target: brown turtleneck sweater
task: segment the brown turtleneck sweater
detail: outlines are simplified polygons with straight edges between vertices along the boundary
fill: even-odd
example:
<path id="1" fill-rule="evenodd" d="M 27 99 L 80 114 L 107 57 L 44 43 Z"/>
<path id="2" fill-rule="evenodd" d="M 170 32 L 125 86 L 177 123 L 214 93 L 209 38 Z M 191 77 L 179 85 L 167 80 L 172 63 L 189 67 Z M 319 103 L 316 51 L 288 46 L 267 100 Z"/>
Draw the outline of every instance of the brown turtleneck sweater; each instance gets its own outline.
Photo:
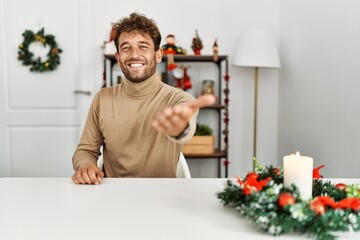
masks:
<path id="1" fill-rule="evenodd" d="M 182 144 L 186 143 L 193 136 L 196 126 L 196 113 L 190 121 L 190 132 L 182 139 L 178 141 L 168 136 L 159 133 L 151 126 L 152 120 L 167 107 L 172 107 L 177 104 L 195 99 L 190 94 L 163 83 L 155 75 L 140 83 L 133 83 L 126 79 L 121 83 L 113 87 L 101 89 L 95 96 L 91 105 L 79 145 L 77 147 L 72 159 L 74 170 L 90 162 L 96 162 L 100 153 L 100 147 L 103 146 L 103 156 L 105 177 L 176 177 L 176 168 Z"/>

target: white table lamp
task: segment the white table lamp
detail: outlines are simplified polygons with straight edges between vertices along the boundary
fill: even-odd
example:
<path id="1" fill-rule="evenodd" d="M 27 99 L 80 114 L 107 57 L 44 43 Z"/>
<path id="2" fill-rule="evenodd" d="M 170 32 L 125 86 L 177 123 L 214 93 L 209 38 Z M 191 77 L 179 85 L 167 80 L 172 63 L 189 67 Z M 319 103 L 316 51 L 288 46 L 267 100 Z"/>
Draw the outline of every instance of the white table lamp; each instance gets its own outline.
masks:
<path id="1" fill-rule="evenodd" d="M 281 68 L 281 65 L 278 52 L 276 45 L 274 36 L 273 36 L 272 32 L 266 29 L 253 29 L 245 31 L 238 45 L 237 51 L 233 63 L 234 66 L 243 67 L 255 67 L 255 75 L 254 98 L 254 119 L 253 142 L 253 157 L 256 158 L 256 151 L 257 129 L 257 106 L 258 84 L 258 68 Z"/>

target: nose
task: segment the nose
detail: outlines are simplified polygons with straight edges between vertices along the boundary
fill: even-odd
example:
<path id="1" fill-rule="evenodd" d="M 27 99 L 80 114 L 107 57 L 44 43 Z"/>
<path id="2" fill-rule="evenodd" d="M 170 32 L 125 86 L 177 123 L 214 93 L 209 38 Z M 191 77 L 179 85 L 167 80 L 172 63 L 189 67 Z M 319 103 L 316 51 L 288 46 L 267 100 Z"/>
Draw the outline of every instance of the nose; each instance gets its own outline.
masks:
<path id="1" fill-rule="evenodd" d="M 136 57 L 140 56 L 140 49 L 139 49 L 135 47 L 133 47 L 133 49 L 132 47 L 129 55 L 132 57 Z"/>

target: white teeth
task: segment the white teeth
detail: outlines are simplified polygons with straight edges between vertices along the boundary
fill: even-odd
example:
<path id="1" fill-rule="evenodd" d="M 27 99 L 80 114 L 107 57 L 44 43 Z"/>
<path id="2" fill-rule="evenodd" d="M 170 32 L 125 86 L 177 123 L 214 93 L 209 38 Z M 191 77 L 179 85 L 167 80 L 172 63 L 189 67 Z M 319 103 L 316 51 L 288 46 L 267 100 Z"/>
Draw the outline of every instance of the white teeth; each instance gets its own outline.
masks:
<path id="1" fill-rule="evenodd" d="M 130 64 L 131 67 L 138 68 L 143 66 L 143 64 Z"/>

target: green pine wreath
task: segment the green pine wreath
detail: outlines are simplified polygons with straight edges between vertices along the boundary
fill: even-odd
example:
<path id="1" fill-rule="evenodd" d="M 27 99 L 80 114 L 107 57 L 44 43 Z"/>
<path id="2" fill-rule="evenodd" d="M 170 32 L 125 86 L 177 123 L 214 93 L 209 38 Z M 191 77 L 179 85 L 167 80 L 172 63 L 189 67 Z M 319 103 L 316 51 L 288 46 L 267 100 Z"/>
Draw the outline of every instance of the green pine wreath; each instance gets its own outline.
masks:
<path id="1" fill-rule="evenodd" d="M 301 199 L 299 192 L 296 186 L 286 187 L 283 184 L 283 169 L 271 166 L 263 167 L 254 158 L 255 171 L 247 174 L 245 178 L 239 178 L 226 181 L 224 190 L 216 193 L 218 199 L 220 199 L 222 205 L 235 208 L 242 216 L 253 221 L 259 229 L 267 233 L 275 236 L 287 233 L 291 233 L 306 234 L 310 237 L 320 240 L 327 240 L 337 238 L 335 232 L 351 232 L 360 231 L 360 191 L 359 184 L 351 184 L 347 185 L 340 183 L 334 185 L 329 181 L 322 181 L 319 169 L 325 166 L 323 165 L 313 170 L 313 197 L 310 201 Z"/>
<path id="2" fill-rule="evenodd" d="M 57 68 L 60 63 L 60 58 L 59 54 L 63 51 L 59 48 L 54 36 L 52 35 L 45 35 L 43 28 L 36 33 L 36 34 L 30 30 L 27 30 L 22 34 L 24 38 L 23 42 L 19 45 L 18 49 L 18 60 L 22 62 L 23 65 L 27 66 L 31 66 L 29 71 L 38 72 L 52 71 Z M 29 46 L 34 42 L 38 42 L 42 43 L 45 48 L 48 45 L 50 49 L 47 55 L 49 57 L 44 61 L 39 57 L 35 58 L 33 53 L 29 50 Z"/>

